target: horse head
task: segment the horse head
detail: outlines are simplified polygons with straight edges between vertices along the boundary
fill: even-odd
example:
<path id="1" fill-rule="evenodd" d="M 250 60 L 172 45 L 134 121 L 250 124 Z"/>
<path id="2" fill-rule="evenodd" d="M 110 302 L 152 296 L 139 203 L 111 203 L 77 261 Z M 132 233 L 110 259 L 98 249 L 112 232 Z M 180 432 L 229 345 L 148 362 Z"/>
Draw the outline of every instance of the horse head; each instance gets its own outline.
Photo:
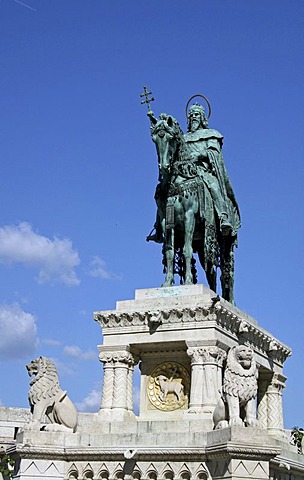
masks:
<path id="1" fill-rule="evenodd" d="M 183 137 L 182 132 L 177 121 L 172 116 L 164 114 L 160 114 L 160 120 L 152 127 L 151 132 L 152 139 L 156 146 L 158 157 L 158 162 L 161 179 L 171 174 L 170 173 L 171 165 L 172 165 L 178 154 L 180 144 Z"/>

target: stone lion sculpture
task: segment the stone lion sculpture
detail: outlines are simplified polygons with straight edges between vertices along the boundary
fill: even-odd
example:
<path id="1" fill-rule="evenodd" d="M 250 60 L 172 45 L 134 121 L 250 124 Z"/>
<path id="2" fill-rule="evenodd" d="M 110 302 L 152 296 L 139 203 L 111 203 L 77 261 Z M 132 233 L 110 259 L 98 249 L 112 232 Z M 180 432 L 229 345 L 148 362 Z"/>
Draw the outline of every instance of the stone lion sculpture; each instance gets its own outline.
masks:
<path id="1" fill-rule="evenodd" d="M 42 428 L 43 430 L 54 431 L 76 431 L 77 423 L 77 412 L 72 402 L 67 395 L 66 391 L 62 390 L 59 384 L 57 371 L 53 362 L 47 358 L 41 356 L 33 360 L 26 366 L 29 375 L 34 377 L 30 383 L 30 387 L 28 396 L 31 409 L 32 417 L 29 427 L 31 429 L 40 429 L 42 418 L 45 414 L 51 423 Z"/>
<path id="2" fill-rule="evenodd" d="M 255 427 L 259 425 L 256 416 L 256 405 L 255 398 L 257 394 L 257 381 L 258 371 L 252 349 L 243 345 L 232 347 L 228 354 L 226 367 L 224 373 L 224 377 L 221 397 L 214 411 L 213 418 L 215 429 L 225 428 L 229 426 L 241 426 L 245 425 Z"/>

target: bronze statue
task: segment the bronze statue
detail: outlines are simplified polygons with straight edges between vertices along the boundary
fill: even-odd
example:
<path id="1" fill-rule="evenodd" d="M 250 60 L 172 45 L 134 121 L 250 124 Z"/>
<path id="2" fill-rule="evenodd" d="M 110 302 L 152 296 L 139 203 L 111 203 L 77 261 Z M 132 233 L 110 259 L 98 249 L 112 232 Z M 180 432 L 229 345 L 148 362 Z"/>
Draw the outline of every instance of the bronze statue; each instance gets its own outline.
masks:
<path id="1" fill-rule="evenodd" d="M 210 288 L 216 292 L 216 269 L 220 266 L 221 272 L 222 297 L 234 304 L 233 288 L 234 278 L 234 247 L 237 243 L 237 233 L 240 226 L 240 216 L 238 207 L 223 160 L 222 151 L 223 136 L 216 130 L 209 128 L 210 105 L 206 97 L 199 95 L 207 101 L 209 112 L 208 119 L 202 105 L 195 104 L 188 110 L 189 101 L 186 108 L 188 124 L 187 133 L 183 133 L 177 121 L 171 115 L 161 114 L 159 120 L 155 118 L 150 106 L 149 92 L 145 89 L 142 95 L 146 98 L 142 103 L 148 103 L 148 114 L 151 124 L 151 135 L 157 149 L 159 169 L 159 182 L 156 189 L 155 198 L 157 206 L 157 218 L 153 229 L 147 239 L 163 244 L 163 260 L 166 276 L 163 286 L 170 286 L 174 284 L 174 273 L 179 273 L 182 283 L 189 284 L 196 283 L 196 271 L 193 253 L 197 253 L 201 264 L 205 271 Z"/>

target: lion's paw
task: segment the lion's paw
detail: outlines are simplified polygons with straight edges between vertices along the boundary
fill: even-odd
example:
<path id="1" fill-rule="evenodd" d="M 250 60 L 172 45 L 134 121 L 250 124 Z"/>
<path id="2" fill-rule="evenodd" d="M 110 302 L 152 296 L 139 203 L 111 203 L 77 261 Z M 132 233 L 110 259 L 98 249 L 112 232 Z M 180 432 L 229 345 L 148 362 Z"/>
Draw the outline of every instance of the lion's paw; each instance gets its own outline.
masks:
<path id="1" fill-rule="evenodd" d="M 229 426 L 244 426 L 244 424 L 241 418 L 239 417 L 234 417 L 230 418 L 229 422 Z"/>
<path id="2" fill-rule="evenodd" d="M 229 426 L 228 423 L 228 421 L 226 420 L 222 420 L 218 422 L 215 428 L 215 430 L 226 428 Z"/>
<path id="3" fill-rule="evenodd" d="M 246 425 L 250 427 L 255 427 L 255 428 L 259 427 L 259 423 L 257 419 L 254 417 L 250 417 L 246 418 Z"/>

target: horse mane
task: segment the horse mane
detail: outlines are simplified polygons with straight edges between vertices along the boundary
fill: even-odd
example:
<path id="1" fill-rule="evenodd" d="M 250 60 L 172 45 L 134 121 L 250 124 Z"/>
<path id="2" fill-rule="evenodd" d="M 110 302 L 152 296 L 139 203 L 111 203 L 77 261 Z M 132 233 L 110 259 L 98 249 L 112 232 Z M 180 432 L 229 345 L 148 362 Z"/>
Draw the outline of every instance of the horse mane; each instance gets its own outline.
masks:
<path id="1" fill-rule="evenodd" d="M 161 113 L 159 119 L 155 125 L 151 126 L 151 133 L 155 133 L 160 127 L 160 126 L 164 126 L 169 130 L 174 132 L 179 141 L 183 141 L 183 132 L 178 122 L 172 115 L 167 115 L 169 114 Z"/>

